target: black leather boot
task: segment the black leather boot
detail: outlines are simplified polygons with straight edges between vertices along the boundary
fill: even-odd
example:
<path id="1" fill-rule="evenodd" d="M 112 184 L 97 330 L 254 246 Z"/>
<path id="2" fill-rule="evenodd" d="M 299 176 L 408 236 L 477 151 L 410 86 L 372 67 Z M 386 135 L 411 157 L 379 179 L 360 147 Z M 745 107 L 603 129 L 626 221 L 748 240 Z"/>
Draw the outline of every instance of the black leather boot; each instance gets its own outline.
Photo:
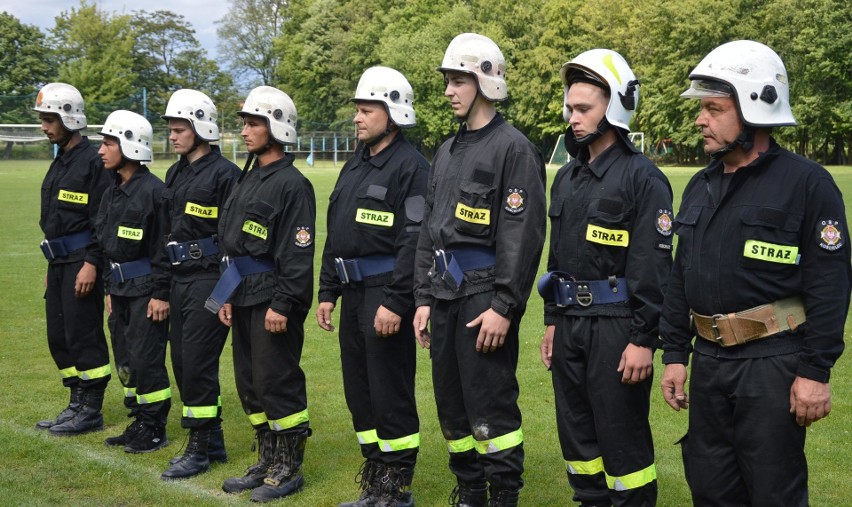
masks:
<path id="1" fill-rule="evenodd" d="M 465 483 L 459 482 L 452 492 L 449 499 L 449 505 L 456 507 L 487 507 L 487 483 Z"/>
<path id="2" fill-rule="evenodd" d="M 83 388 L 80 397 L 80 405 L 74 413 L 72 417 L 64 422 L 52 426 L 48 429 L 52 435 L 63 436 L 74 436 L 104 429 L 103 418 L 101 411 L 103 402 L 105 386 L 91 387 Z"/>
<path id="3" fill-rule="evenodd" d="M 214 463 L 227 463 L 227 456 L 225 447 L 223 431 L 220 422 L 214 426 L 210 428 L 210 437 L 208 445 L 208 458 L 211 464 Z M 178 462 L 183 456 L 176 456 L 170 459 L 169 464 L 172 465 Z"/>
<path id="4" fill-rule="evenodd" d="M 165 471 L 161 476 L 161 480 L 176 480 L 189 478 L 207 471 L 210 467 L 210 462 L 207 454 L 210 436 L 210 429 L 191 429 L 189 437 L 189 441 L 183 455 Z"/>
<path id="5" fill-rule="evenodd" d="M 374 507 L 414 507 L 414 503 L 413 498 L 405 479 L 405 470 L 397 465 L 386 466 L 385 473 L 380 480 L 380 488 L 381 494 Z"/>
<path id="6" fill-rule="evenodd" d="M 63 423 L 71 419 L 79 407 L 83 391 L 81 387 L 77 386 L 69 387 L 70 391 L 70 400 L 68 405 L 59 413 L 55 419 L 39 421 L 35 426 L 36 429 L 41 430 L 47 430 L 54 425 Z"/>
<path id="7" fill-rule="evenodd" d="M 374 507 L 380 496 L 381 477 L 384 476 L 384 466 L 381 462 L 367 459 L 361 466 L 355 478 L 355 482 L 359 484 L 362 492 L 359 498 L 352 502 L 347 502 L 339 503 L 337 507 Z"/>
<path id="8" fill-rule="evenodd" d="M 490 507 L 517 507 L 519 499 L 519 490 L 499 489 L 492 486 L 490 493 Z"/>
<path id="9" fill-rule="evenodd" d="M 106 438 L 104 442 L 106 446 L 126 446 L 129 442 L 133 440 L 136 435 L 142 428 L 143 424 L 141 419 L 137 417 L 128 425 L 122 434 L 115 436 Z"/>
<path id="10" fill-rule="evenodd" d="M 140 429 L 124 447 L 125 452 L 137 454 L 152 452 L 165 447 L 169 443 L 164 426 L 156 423 L 152 424 L 147 423 L 143 423 Z"/>
<path id="11" fill-rule="evenodd" d="M 275 434 L 268 428 L 256 429 L 256 443 L 258 454 L 258 461 L 254 464 L 248 467 L 244 476 L 240 477 L 228 478 L 223 482 L 222 489 L 227 493 L 237 493 L 262 486 L 273 464 L 276 453 L 277 439 Z"/>
<path id="12" fill-rule="evenodd" d="M 253 490 L 250 499 L 254 502 L 266 502 L 278 499 L 300 491 L 304 485 L 304 479 L 302 473 L 302 466 L 307 439 L 311 430 L 304 430 L 296 433 L 282 434 L 276 433 L 277 445 L 273 465 L 263 485 Z"/>

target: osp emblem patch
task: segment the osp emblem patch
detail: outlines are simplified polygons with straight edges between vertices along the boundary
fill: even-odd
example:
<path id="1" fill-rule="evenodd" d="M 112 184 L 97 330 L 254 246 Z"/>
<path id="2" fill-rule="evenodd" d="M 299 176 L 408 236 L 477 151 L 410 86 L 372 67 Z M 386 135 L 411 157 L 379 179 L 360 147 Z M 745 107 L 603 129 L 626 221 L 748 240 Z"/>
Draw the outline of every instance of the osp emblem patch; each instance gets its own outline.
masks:
<path id="1" fill-rule="evenodd" d="M 525 210 L 525 197 L 526 191 L 522 188 L 508 188 L 506 194 L 504 210 L 509 213 L 517 215 Z"/>
<path id="2" fill-rule="evenodd" d="M 295 237 L 295 246 L 302 248 L 306 248 L 312 244 L 312 238 L 309 227 L 297 227 Z"/>
<path id="3" fill-rule="evenodd" d="M 671 236 L 672 232 L 672 214 L 671 210 L 663 209 L 658 209 L 656 221 L 656 229 L 658 233 L 666 237 Z"/>
<path id="4" fill-rule="evenodd" d="M 825 250 L 833 252 L 840 249 L 845 243 L 842 233 L 839 227 L 840 224 L 838 220 L 827 219 L 819 220 L 818 227 L 820 230 L 818 240 L 818 245 Z"/>

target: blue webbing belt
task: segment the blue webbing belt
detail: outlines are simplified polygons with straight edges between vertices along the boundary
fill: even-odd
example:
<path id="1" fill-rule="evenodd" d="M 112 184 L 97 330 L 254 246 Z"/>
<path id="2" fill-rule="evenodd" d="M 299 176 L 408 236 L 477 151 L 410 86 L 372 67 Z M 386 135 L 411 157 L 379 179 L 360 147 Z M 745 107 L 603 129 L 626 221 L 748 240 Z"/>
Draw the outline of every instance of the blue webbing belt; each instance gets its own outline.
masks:
<path id="1" fill-rule="evenodd" d="M 123 263 L 118 263 L 110 261 L 111 273 L 114 281 L 120 283 L 151 274 L 152 270 L 149 258 L 145 257 L 137 260 Z"/>
<path id="2" fill-rule="evenodd" d="M 215 237 L 211 236 L 206 238 L 184 242 L 180 242 L 172 241 L 166 244 L 166 249 L 170 260 L 173 265 L 178 265 L 183 262 L 191 259 L 196 260 L 200 258 L 219 254 L 219 250 L 217 242 Z"/>
<path id="3" fill-rule="evenodd" d="M 244 276 L 271 271 L 275 268 L 272 259 L 247 256 L 232 258 L 224 257 L 221 264 L 227 267 L 221 276 L 208 299 L 205 303 L 205 308 L 213 313 L 217 313 L 240 284 Z"/>
<path id="4" fill-rule="evenodd" d="M 92 232 L 88 230 L 56 238 L 50 240 L 46 239 L 41 242 L 40 247 L 46 259 L 49 260 L 66 257 L 72 252 L 86 247 L 89 243 L 92 236 Z"/>
<path id="5" fill-rule="evenodd" d="M 464 277 L 464 272 L 491 267 L 495 265 L 496 259 L 494 250 L 483 247 L 470 247 L 468 248 L 446 251 L 442 249 L 435 250 L 434 257 L 434 261 L 437 272 L 441 277 L 450 287 L 454 291 L 458 289 L 462 282 Z"/>
<path id="6" fill-rule="evenodd" d="M 610 276 L 607 280 L 577 281 L 569 273 L 555 271 L 544 274 L 538 281 L 537 286 L 539 294 L 547 301 L 554 301 L 556 305 L 561 307 L 573 305 L 579 305 L 585 307 L 597 304 L 608 304 L 628 301 L 629 297 L 626 279 L 622 277 Z"/>
<path id="7" fill-rule="evenodd" d="M 350 259 L 335 258 L 335 265 L 339 278 L 343 284 L 348 284 L 352 282 L 360 282 L 365 278 L 391 272 L 394 270 L 395 262 L 395 257 L 390 255 L 373 255 Z"/>

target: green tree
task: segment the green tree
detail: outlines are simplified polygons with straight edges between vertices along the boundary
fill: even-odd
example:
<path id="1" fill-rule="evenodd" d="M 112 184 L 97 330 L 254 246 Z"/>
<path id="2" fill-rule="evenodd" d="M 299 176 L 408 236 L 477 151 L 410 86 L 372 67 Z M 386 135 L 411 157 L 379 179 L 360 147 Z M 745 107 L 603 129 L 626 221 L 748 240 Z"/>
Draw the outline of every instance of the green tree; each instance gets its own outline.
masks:
<path id="1" fill-rule="evenodd" d="M 281 48 L 276 51 L 271 42 L 278 38 L 289 18 L 289 0 L 229 0 L 230 7 L 227 15 L 218 21 L 219 52 L 239 82 L 250 85 L 258 82 L 265 85 L 271 85 L 281 80 L 278 74 Z"/>
<path id="2" fill-rule="evenodd" d="M 37 27 L 24 24 L 10 14 L 3 11 L 0 15 L 0 123 L 29 123 L 34 119 L 31 111 L 38 88 L 49 79 L 51 70 L 51 52 L 46 43 L 45 36 Z"/>

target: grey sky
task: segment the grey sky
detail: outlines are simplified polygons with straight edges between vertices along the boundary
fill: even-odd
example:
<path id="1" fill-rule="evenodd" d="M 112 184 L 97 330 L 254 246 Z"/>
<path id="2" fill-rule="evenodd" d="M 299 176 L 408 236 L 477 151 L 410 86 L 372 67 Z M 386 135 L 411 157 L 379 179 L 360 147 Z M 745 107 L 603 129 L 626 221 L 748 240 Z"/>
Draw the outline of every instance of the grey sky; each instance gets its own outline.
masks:
<path id="1" fill-rule="evenodd" d="M 150 12 L 158 10 L 167 10 L 182 15 L 195 29 L 196 37 L 207 52 L 209 57 L 215 59 L 217 39 L 215 21 L 223 17 L 228 10 L 229 3 L 225 0 L 147 0 L 139 2 L 132 2 L 125 0 L 88 0 L 106 12 L 130 14 L 132 11 L 143 10 Z M 55 25 L 54 18 L 63 11 L 67 11 L 80 5 L 80 1 L 68 0 L 0 0 L 0 11 L 8 12 L 26 24 L 39 26 L 44 32 Z"/>

